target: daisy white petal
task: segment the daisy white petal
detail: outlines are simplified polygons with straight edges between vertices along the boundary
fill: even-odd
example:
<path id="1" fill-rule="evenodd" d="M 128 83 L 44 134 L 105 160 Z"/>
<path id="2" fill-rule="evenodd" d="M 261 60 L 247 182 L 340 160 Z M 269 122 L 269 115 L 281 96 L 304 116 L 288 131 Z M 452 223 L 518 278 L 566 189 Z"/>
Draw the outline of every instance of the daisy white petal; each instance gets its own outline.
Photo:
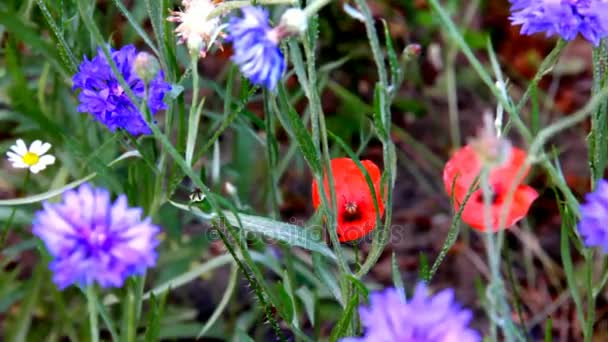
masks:
<path id="1" fill-rule="evenodd" d="M 44 167 L 54 164 L 54 163 L 56 159 L 53 155 L 43 155 L 45 156 L 41 156 L 37 164 L 38 165 L 43 165 Z"/>
<path id="2" fill-rule="evenodd" d="M 30 152 L 32 152 L 37 154 L 40 156 L 44 155 L 52 146 L 50 143 L 47 142 L 43 143 L 39 146 L 36 147 L 36 149 L 34 149 L 33 143 L 31 147 L 30 145 Z"/>
<path id="3" fill-rule="evenodd" d="M 20 161 L 23 159 L 19 155 L 11 151 L 8 151 L 7 154 L 9 161 Z"/>
<path id="4" fill-rule="evenodd" d="M 17 168 L 29 168 L 30 166 L 26 164 L 21 160 L 13 160 L 12 163 L 12 167 Z"/>
<path id="5" fill-rule="evenodd" d="M 40 140 L 36 140 L 34 141 L 33 141 L 28 150 L 28 152 L 34 153 L 38 155 L 44 154 L 39 152 L 41 147 L 42 147 L 42 141 Z"/>
<path id="6" fill-rule="evenodd" d="M 34 164 L 36 165 L 32 165 L 28 170 L 34 174 L 36 174 L 45 168 L 42 164 Z"/>
<path id="7" fill-rule="evenodd" d="M 11 146 L 11 149 L 17 153 L 19 155 L 23 155 L 28 152 L 28 150 L 27 146 L 23 140 L 22 139 L 18 139 L 16 142 L 16 145 Z"/>

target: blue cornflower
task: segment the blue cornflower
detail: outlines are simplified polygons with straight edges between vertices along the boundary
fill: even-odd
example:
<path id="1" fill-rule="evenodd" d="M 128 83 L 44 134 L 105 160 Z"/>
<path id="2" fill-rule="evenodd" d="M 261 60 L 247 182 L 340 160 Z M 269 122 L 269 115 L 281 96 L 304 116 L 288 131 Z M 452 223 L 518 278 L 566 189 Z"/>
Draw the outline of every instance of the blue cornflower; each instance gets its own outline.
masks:
<path id="1" fill-rule="evenodd" d="M 361 337 L 353 337 L 342 339 L 341 342 L 391 342 L 395 341 L 414 342 L 472 342 L 481 341 L 480 334 L 468 327 L 472 314 L 469 310 L 463 309 L 454 300 L 454 292 L 450 289 L 444 290 L 429 298 L 426 285 L 422 282 L 417 285 L 413 297 L 407 301 L 401 291 L 393 288 L 386 289 L 382 292 L 375 292 L 370 295 L 370 307 L 359 307 L 360 318 L 365 330 L 365 335 Z"/>
<path id="2" fill-rule="evenodd" d="M 581 215 L 581 219 L 577 227 L 579 232 L 582 237 L 584 242 L 587 247 L 601 247 L 605 253 L 608 253 L 608 227 L 605 222 L 608 222 L 608 181 L 600 179 L 594 192 L 590 193 L 585 196 L 586 202 L 580 206 Z"/>
<path id="3" fill-rule="evenodd" d="M 50 269 L 54 272 L 53 281 L 62 289 L 73 284 L 87 286 L 96 283 L 103 287 L 121 287 L 127 277 L 143 273 L 147 268 L 155 265 L 157 256 L 154 249 L 159 243 L 157 236 L 160 230 L 149 218 L 142 219 L 142 209 L 128 207 L 126 195 L 121 195 L 112 204 L 109 191 L 101 188 L 94 188 L 85 183 L 75 190 L 64 192 L 62 202 L 53 204 L 47 202 L 43 203 L 43 209 L 37 212 L 33 225 L 33 233 L 42 239 L 53 259 L 50 264 Z"/>
<path id="4" fill-rule="evenodd" d="M 594 45 L 598 46 L 601 39 L 608 36 L 608 3 L 604 0 L 510 0 L 512 14 L 510 18 L 513 25 L 522 25 L 521 33 L 528 35 L 540 32 L 546 32 L 547 36 L 559 35 L 566 40 L 573 40 L 579 33 Z"/>
<path id="5" fill-rule="evenodd" d="M 233 62 L 239 65 L 241 71 L 252 83 L 266 87 L 270 90 L 274 90 L 286 69 L 286 65 L 284 57 L 279 47 L 279 42 L 282 38 L 285 32 L 277 28 L 271 28 L 268 22 L 268 12 L 262 8 L 248 6 L 242 9 L 243 17 L 234 17 L 230 19 L 227 29 L 229 33 L 228 41 L 232 42 L 234 53 L 232 57 Z"/>
<path id="6" fill-rule="evenodd" d="M 130 99 L 114 74 L 101 49 L 99 49 L 97 56 L 90 60 L 85 57 L 79 67 L 79 71 L 73 76 L 73 89 L 81 89 L 78 98 L 80 103 L 78 107 L 78 112 L 88 112 L 105 125 L 113 132 L 118 128 L 124 129 L 133 135 L 150 134 L 150 130 L 137 107 Z M 145 84 L 136 73 L 133 67 L 137 52 L 133 45 L 129 45 L 117 50 L 111 49 L 112 59 L 133 93 L 139 100 L 143 100 L 145 93 Z M 164 81 L 164 75 L 161 70 L 148 86 L 148 108 L 152 114 L 167 108 L 163 100 L 164 96 L 172 87 Z"/>

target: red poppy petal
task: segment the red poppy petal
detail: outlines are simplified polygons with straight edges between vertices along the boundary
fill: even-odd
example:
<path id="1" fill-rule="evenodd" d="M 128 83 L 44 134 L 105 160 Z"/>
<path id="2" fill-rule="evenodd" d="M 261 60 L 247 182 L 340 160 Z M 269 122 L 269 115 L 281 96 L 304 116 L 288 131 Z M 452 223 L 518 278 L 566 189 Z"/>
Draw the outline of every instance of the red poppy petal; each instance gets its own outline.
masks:
<path id="1" fill-rule="evenodd" d="M 448 195 L 452 196 L 452 185 L 456 183 L 459 187 L 468 189 L 481 169 L 481 165 L 475 152 L 471 147 L 467 145 L 454 153 L 454 154 L 446 164 L 443 173 L 443 177 L 444 187 Z"/>
<path id="2" fill-rule="evenodd" d="M 338 208 L 338 225 L 337 230 L 341 241 L 348 241 L 360 238 L 365 235 L 376 226 L 376 213 L 372 194 L 363 174 L 354 161 L 348 158 L 336 158 L 331 161 L 331 168 L 334 182 L 337 206 Z M 380 189 L 381 173 L 378 167 L 372 162 L 364 159 L 361 163 L 368 173 L 372 181 L 378 204 L 379 213 L 382 217 L 384 210 L 384 204 L 381 198 Z M 319 191 L 316 181 L 312 181 L 312 199 L 313 205 L 316 209 L 321 203 Z M 357 207 L 357 216 L 353 218 L 351 214 L 346 213 L 346 206 L 351 203 L 355 203 Z M 329 194 L 328 180 L 325 177 L 324 184 L 326 194 Z"/>
<path id="3" fill-rule="evenodd" d="M 526 185 L 519 185 L 515 191 L 513 196 L 513 200 L 506 217 L 504 227 L 508 228 L 514 225 L 527 215 L 529 209 L 534 200 L 538 197 L 538 193 L 532 188 Z M 481 190 L 477 190 L 471 197 L 466 204 L 461 217 L 462 221 L 466 223 L 473 228 L 482 232 L 486 231 L 484 204 L 479 199 L 481 195 Z M 490 211 L 491 219 L 491 223 L 494 231 L 498 231 L 501 215 L 503 215 L 503 208 L 504 204 L 503 199 L 498 203 L 492 205 Z M 456 210 L 458 210 L 459 202 L 454 205 Z"/>
<path id="4" fill-rule="evenodd" d="M 444 187 L 448 195 L 458 199 L 462 200 L 470 187 L 481 170 L 482 166 L 478 158 L 477 154 L 471 146 L 467 145 L 456 152 L 444 167 L 443 176 Z M 509 160 L 502 165 L 493 169 L 490 173 L 488 181 L 492 184 L 499 184 L 504 188 L 510 188 L 522 165 L 524 165 L 527 155 L 525 151 L 515 147 L 511 149 Z M 529 173 L 529 166 L 524 171 L 523 178 Z M 454 184 L 454 189 L 451 188 Z"/>

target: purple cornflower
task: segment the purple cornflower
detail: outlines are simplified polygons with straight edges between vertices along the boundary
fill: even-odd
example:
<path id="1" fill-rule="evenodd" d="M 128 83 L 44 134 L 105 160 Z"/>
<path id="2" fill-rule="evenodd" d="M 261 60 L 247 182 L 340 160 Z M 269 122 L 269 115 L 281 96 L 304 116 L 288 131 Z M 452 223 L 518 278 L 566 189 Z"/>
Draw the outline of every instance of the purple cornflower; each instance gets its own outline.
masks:
<path id="1" fill-rule="evenodd" d="M 480 334 L 468 327 L 472 314 L 469 310 L 463 309 L 454 300 L 454 292 L 450 289 L 444 290 L 429 298 L 426 285 L 422 282 L 417 285 L 413 297 L 407 301 L 401 291 L 393 288 L 386 289 L 382 292 L 375 292 L 370 295 L 370 307 L 361 306 L 359 310 L 361 321 L 365 329 L 365 335 L 361 337 L 351 337 L 340 340 L 342 342 L 391 342 L 395 341 L 414 342 L 472 342 L 481 341 Z"/>
<path id="2" fill-rule="evenodd" d="M 540 32 L 546 32 L 547 36 L 558 35 L 568 41 L 574 39 L 579 33 L 595 46 L 599 45 L 600 39 L 608 36 L 608 2 L 604 0 L 510 0 L 512 14 L 510 18 L 513 25 L 522 25 L 521 33 L 528 35 Z"/>
<path id="3" fill-rule="evenodd" d="M 608 227 L 605 222 L 608 222 L 608 181 L 600 179 L 594 192 L 589 193 L 585 196 L 586 202 L 580 206 L 581 215 L 581 219 L 577 227 L 579 232 L 583 239 L 584 243 L 587 247 L 601 247 L 605 253 L 608 253 Z"/>
<path id="4" fill-rule="evenodd" d="M 95 282 L 104 287 L 121 287 L 125 279 L 132 275 L 143 274 L 146 268 L 154 266 L 157 256 L 154 250 L 159 242 L 157 238 L 160 228 L 154 225 L 149 217 L 142 219 L 142 209 L 128 207 L 126 195 L 119 196 L 113 204 L 108 191 L 101 188 L 94 188 L 85 183 L 76 190 L 71 190 L 64 193 L 62 202 L 53 204 L 47 202 L 43 203 L 43 209 L 37 212 L 33 224 L 33 233 L 42 239 L 53 259 L 49 268 L 54 272 L 53 280 L 61 290 L 72 284 L 88 286 Z"/>
<path id="5" fill-rule="evenodd" d="M 228 27 L 229 36 L 226 40 L 232 42 L 234 52 L 232 57 L 232 61 L 239 65 L 241 72 L 254 84 L 263 86 L 274 91 L 286 68 L 286 65 L 284 57 L 279 47 L 279 42 L 286 33 L 277 28 L 271 28 L 268 22 L 268 13 L 265 9 L 256 7 L 249 6 L 242 8 L 243 17 L 232 17 L 229 22 Z"/>
<path id="6" fill-rule="evenodd" d="M 73 89 L 81 89 L 78 98 L 80 103 L 78 107 L 78 112 L 89 112 L 99 121 L 106 125 L 110 131 L 114 132 L 117 128 L 121 128 L 133 135 L 150 134 L 150 130 L 136 105 L 132 102 L 114 74 L 100 47 L 97 55 L 91 61 L 85 57 L 79 67 L 79 71 L 73 76 Z M 128 45 L 118 50 L 111 49 L 112 59 L 133 93 L 139 100 L 143 100 L 145 93 L 145 83 L 138 76 L 133 67 L 137 52 L 133 45 Z M 172 87 L 164 81 L 164 75 L 161 70 L 148 86 L 148 108 L 152 114 L 167 108 L 163 100 L 164 96 Z"/>

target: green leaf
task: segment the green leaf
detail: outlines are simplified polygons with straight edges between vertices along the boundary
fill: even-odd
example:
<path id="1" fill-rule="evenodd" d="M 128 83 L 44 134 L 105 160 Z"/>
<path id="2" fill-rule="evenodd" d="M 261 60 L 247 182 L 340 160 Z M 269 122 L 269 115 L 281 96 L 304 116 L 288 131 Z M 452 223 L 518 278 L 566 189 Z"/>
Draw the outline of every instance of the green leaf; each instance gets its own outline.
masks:
<path id="1" fill-rule="evenodd" d="M 295 246 L 317 252 L 331 259 L 335 259 L 335 255 L 325 244 L 320 237 L 315 235 L 312 231 L 306 228 L 278 221 L 263 217 L 239 213 L 238 217 L 233 213 L 229 211 L 222 212 L 228 224 L 237 228 L 241 228 L 246 232 L 256 233 L 288 244 L 290 246 Z M 196 208 L 187 205 L 169 201 L 174 206 L 185 211 L 188 211 L 204 221 L 209 221 L 217 216 L 213 214 L 207 214 Z M 239 220 L 242 225 L 239 224 Z"/>
<path id="2" fill-rule="evenodd" d="M 545 328 L 545 336 L 544 341 L 547 342 L 552 342 L 553 337 L 552 332 L 552 318 L 550 317 L 548 317 L 546 321 Z"/>
<path id="3" fill-rule="evenodd" d="M 386 20 L 382 20 L 383 25 L 386 44 L 387 55 L 389 63 L 391 74 L 391 94 L 395 94 L 400 85 L 403 78 L 403 71 L 397 55 L 395 51 L 393 43 L 391 38 L 390 33 Z"/>
<path id="4" fill-rule="evenodd" d="M 399 269 L 398 261 L 396 257 L 396 255 L 393 251 L 391 261 L 392 275 L 394 287 L 397 289 L 401 289 L 403 292 L 405 289 L 401 273 Z"/>
<path id="5" fill-rule="evenodd" d="M 161 319 L 163 315 L 166 301 L 169 291 L 167 290 L 162 293 L 158 299 L 152 294 L 150 306 L 150 310 L 145 337 L 145 342 L 154 342 L 159 340 L 160 327 Z"/>
<path id="6" fill-rule="evenodd" d="M 228 254 L 224 254 L 213 258 L 187 272 L 180 275 L 154 287 L 154 288 L 143 295 L 141 299 L 146 300 L 153 296 L 160 296 L 165 292 L 182 286 L 189 283 L 195 279 L 214 270 L 215 269 L 228 264 L 232 261 L 232 257 Z M 110 305 L 118 303 L 118 298 L 113 295 L 109 295 L 103 300 L 104 305 Z"/>
<path id="7" fill-rule="evenodd" d="M 45 269 L 41 262 L 34 271 L 34 276 L 29 280 L 28 288 L 25 294 L 24 299 L 20 306 L 20 310 L 18 314 L 14 328 L 8 335 L 7 339 L 8 341 L 23 342 L 27 341 L 28 333 L 30 329 L 32 318 L 38 299 L 43 282 L 42 280 Z"/>
<path id="8" fill-rule="evenodd" d="M 313 293 L 306 287 L 304 286 L 299 288 L 296 292 L 296 294 L 300 299 L 304 305 L 304 308 L 310 323 L 314 325 L 315 319 L 315 311 L 316 299 Z"/>
<path id="9" fill-rule="evenodd" d="M 197 337 L 198 339 L 209 331 L 209 330 L 216 322 L 220 317 L 223 312 L 227 306 L 231 297 L 233 294 L 236 288 L 238 277 L 238 267 L 235 265 L 233 265 L 228 283 L 228 284 L 220 302 L 216 307 L 214 311 L 210 317 L 202 328 Z"/>
<path id="10" fill-rule="evenodd" d="M 322 257 L 318 253 L 313 253 L 313 267 L 315 273 L 319 279 L 327 288 L 333 295 L 335 299 L 339 302 L 342 307 L 346 305 L 339 285 L 337 281 L 331 272 L 327 267 Z"/>
<path id="11" fill-rule="evenodd" d="M 423 252 L 419 252 L 419 275 L 420 279 L 423 279 L 424 281 L 429 282 L 431 278 L 431 274 L 429 270 L 429 264 L 427 255 Z M 394 258 L 394 253 L 393 256 Z"/>
<path id="12" fill-rule="evenodd" d="M 345 333 L 352 321 L 353 315 L 356 307 L 359 302 L 359 295 L 354 295 L 349 301 L 340 319 L 332 331 L 329 340 L 330 342 L 334 342 L 338 340 L 338 338 L 342 337 Z"/>
<path id="13" fill-rule="evenodd" d="M 288 100 L 284 87 L 280 84 L 278 97 L 279 103 L 279 107 L 274 108 L 277 116 L 280 120 L 287 131 L 298 143 L 304 157 L 315 174 L 322 174 L 322 169 L 317 152 L 311 136 L 307 129 L 303 124 L 298 114 Z"/>
<path id="14" fill-rule="evenodd" d="M 188 165 L 192 165 L 194 152 L 200 119 L 205 101 L 205 98 L 203 98 L 195 110 L 190 113 L 188 120 L 188 128 L 186 146 L 185 160 Z"/>
<path id="15" fill-rule="evenodd" d="M 58 42 L 58 45 L 62 51 L 60 55 L 66 56 L 68 60 L 64 62 L 68 65 L 71 72 L 75 72 L 77 69 L 78 61 L 67 42 L 63 36 L 60 29 L 55 22 L 44 1 L 42 0 L 36 0 L 39 7 L 49 26 L 53 32 Z"/>
<path id="16" fill-rule="evenodd" d="M 153 52 L 158 56 L 161 56 L 158 50 L 151 39 L 145 31 L 139 24 L 135 18 L 131 14 L 129 11 L 120 0 L 112 0 L 119 9 L 123 15 L 129 22 L 133 28 L 144 41 Z"/>
<path id="17" fill-rule="evenodd" d="M 95 296 L 95 303 L 97 310 L 97 311 L 102 318 L 106 327 L 110 333 L 111 336 L 113 341 L 119 341 L 117 331 L 116 333 L 115 325 L 108 311 L 101 301 L 99 296 Z"/>
<path id="18" fill-rule="evenodd" d="M 386 141 L 389 137 L 387 131 L 385 130 L 385 126 L 382 115 L 384 112 L 386 98 L 385 97 L 385 90 L 383 86 L 379 83 L 377 83 L 374 92 L 374 110 L 373 112 L 374 126 L 378 132 L 378 134 L 383 141 Z"/>

